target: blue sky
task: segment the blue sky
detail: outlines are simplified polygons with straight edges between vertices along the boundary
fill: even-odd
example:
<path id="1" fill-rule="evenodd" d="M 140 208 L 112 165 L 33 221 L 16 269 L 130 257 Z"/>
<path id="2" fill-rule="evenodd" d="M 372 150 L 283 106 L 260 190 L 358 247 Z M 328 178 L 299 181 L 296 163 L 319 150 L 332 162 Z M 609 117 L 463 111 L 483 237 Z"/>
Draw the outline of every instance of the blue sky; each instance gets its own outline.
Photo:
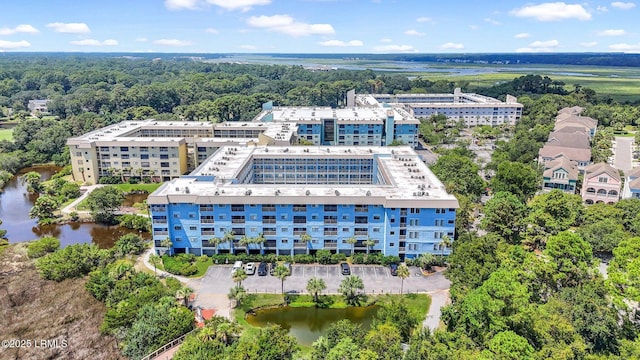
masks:
<path id="1" fill-rule="evenodd" d="M 640 52 L 640 6 L 628 1 L 546 2 L 457 0 L 228 0 L 6 0 L 0 13 L 0 51 L 156 52 L 253 53 L 269 52 L 288 53 L 402 53 L 552 52 Z"/>

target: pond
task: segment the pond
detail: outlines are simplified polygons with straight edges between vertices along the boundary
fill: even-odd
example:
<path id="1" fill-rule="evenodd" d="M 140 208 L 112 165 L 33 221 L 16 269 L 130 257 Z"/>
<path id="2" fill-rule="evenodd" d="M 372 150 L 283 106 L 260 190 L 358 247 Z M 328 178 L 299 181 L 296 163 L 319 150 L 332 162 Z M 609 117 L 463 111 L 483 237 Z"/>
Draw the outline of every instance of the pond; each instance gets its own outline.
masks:
<path id="1" fill-rule="evenodd" d="M 28 241 L 47 236 L 54 236 L 59 238 L 62 247 L 77 243 L 93 243 L 102 248 L 111 247 L 119 237 L 133 231 L 117 226 L 108 226 L 92 223 L 71 223 L 60 225 L 39 226 L 36 219 L 29 218 L 29 212 L 38 195 L 28 194 L 22 180 L 22 176 L 29 171 L 36 171 L 41 174 L 42 181 L 47 180 L 61 168 L 53 166 L 39 166 L 23 169 L 7 183 L 0 195 L 0 219 L 4 220 L 0 228 L 8 231 L 6 235 L 10 243 Z M 149 234 L 144 234 L 146 238 Z"/>
<path id="2" fill-rule="evenodd" d="M 298 307 L 282 307 L 258 310 L 253 314 L 247 314 L 247 322 L 253 326 L 264 327 L 273 324 L 279 325 L 283 328 L 288 330 L 291 335 L 297 338 L 299 344 L 306 346 L 311 346 L 313 342 L 321 336 L 326 335 L 327 330 L 330 325 L 340 320 L 347 319 L 355 323 L 361 324 L 362 328 L 366 331 L 368 331 L 373 321 L 375 315 L 380 307 L 376 305 L 365 307 L 351 307 L 344 309 L 329 309 L 312 307 L 308 308 Z"/>

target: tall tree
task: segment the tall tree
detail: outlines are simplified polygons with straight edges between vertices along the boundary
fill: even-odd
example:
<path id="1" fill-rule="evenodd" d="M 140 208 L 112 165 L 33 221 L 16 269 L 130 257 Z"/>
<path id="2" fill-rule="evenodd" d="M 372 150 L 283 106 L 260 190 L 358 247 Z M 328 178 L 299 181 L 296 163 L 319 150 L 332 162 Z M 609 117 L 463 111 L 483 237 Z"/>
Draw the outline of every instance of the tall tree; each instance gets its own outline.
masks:
<path id="1" fill-rule="evenodd" d="M 401 279 L 401 289 L 400 293 L 402 296 L 403 292 L 403 286 L 404 280 L 410 276 L 410 272 L 408 268 L 405 264 L 400 264 L 402 265 L 398 266 L 397 272 L 397 276 Z"/>
<path id="2" fill-rule="evenodd" d="M 520 240 L 519 235 L 524 229 L 526 224 L 525 219 L 527 215 L 527 208 L 516 196 L 508 192 L 501 191 L 496 193 L 484 206 L 484 216 L 481 220 L 480 227 L 485 230 L 495 233 L 502 237 L 510 243 L 517 244 Z"/>
<path id="3" fill-rule="evenodd" d="M 95 221 L 105 223 L 113 223 L 115 218 L 115 213 L 119 208 L 124 200 L 124 195 L 122 191 L 115 187 L 111 186 L 104 186 L 96 189 L 89 194 L 86 201 L 93 217 Z"/>
<path id="4" fill-rule="evenodd" d="M 318 294 L 327 288 L 326 284 L 324 280 L 320 278 L 312 278 L 308 280 L 307 285 L 307 291 L 312 294 L 314 295 L 314 302 L 318 304 Z"/>
<path id="5" fill-rule="evenodd" d="M 345 240 L 347 244 L 350 244 L 351 246 L 351 256 L 355 255 L 354 254 L 355 249 L 355 245 L 357 242 L 357 240 L 355 236 L 351 236 Z"/>
<path id="6" fill-rule="evenodd" d="M 274 276 L 276 276 L 281 282 L 281 292 L 284 297 L 284 281 L 290 274 L 289 268 L 283 265 L 277 265 L 274 271 Z"/>
<path id="7" fill-rule="evenodd" d="M 235 285 L 239 287 L 242 286 L 242 282 L 246 279 L 248 278 L 248 276 L 245 270 L 241 268 L 239 268 L 232 272 L 232 280 L 237 284 Z"/>
<path id="8" fill-rule="evenodd" d="M 491 187 L 494 192 L 500 192 L 504 191 L 512 193 L 523 203 L 532 197 L 538 189 L 542 178 L 540 174 L 529 165 L 518 162 L 507 162 L 501 163 L 498 167 L 495 175 L 491 180 Z"/>
<path id="9" fill-rule="evenodd" d="M 344 297 L 347 303 L 351 305 L 357 305 L 360 303 L 360 299 L 364 294 L 363 292 L 364 288 L 364 284 L 361 278 L 357 276 L 351 275 L 343 279 L 339 286 L 338 290 Z"/>

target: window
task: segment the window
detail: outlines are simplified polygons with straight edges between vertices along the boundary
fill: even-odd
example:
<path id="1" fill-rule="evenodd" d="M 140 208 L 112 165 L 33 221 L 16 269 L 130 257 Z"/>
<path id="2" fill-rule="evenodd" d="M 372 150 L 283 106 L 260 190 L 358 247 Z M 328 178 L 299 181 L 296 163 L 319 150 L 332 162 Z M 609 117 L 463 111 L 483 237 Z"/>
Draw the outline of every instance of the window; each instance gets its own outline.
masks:
<path id="1" fill-rule="evenodd" d="M 129 151 L 129 147 L 123 146 L 121 148 L 120 146 L 120 151 L 123 152 L 127 152 Z"/>
<path id="2" fill-rule="evenodd" d="M 196 231 L 197 229 L 197 227 L 195 226 L 190 226 L 189 229 L 191 231 Z"/>
<path id="3" fill-rule="evenodd" d="M 174 219 L 178 219 L 180 218 L 180 214 L 178 213 L 173 213 L 173 217 Z"/>
<path id="4" fill-rule="evenodd" d="M 244 211 L 245 209 L 243 204 L 236 205 L 238 204 L 235 204 L 231 205 L 231 211 L 237 212 Z"/>
<path id="5" fill-rule="evenodd" d="M 443 226 L 444 224 L 444 220 L 440 219 L 436 219 L 438 220 L 435 220 L 435 226 Z"/>
<path id="6" fill-rule="evenodd" d="M 288 230 L 288 228 L 286 227 L 282 227 L 281 230 L 281 232 L 287 232 Z"/>
<path id="7" fill-rule="evenodd" d="M 182 230 L 182 226 L 176 225 L 175 227 L 174 225 L 174 230 L 178 231 Z"/>
<path id="8" fill-rule="evenodd" d="M 603 176 L 602 177 L 598 177 L 598 182 L 601 183 L 606 183 L 608 182 L 608 178 Z"/>
<path id="9" fill-rule="evenodd" d="M 327 212 L 336 212 L 337 210 L 337 205 L 324 205 L 324 211 Z"/>
<path id="10" fill-rule="evenodd" d="M 446 209 L 442 208 L 437 208 L 436 210 L 436 214 L 442 214 L 446 213 Z"/>

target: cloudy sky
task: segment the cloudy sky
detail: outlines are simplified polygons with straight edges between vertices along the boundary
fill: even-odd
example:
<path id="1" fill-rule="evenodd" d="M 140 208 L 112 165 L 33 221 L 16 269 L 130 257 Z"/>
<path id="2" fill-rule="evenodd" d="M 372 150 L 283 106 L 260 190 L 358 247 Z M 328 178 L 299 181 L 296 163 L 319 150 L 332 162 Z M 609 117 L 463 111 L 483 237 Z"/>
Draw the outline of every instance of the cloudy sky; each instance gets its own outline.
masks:
<path id="1" fill-rule="evenodd" d="M 456 1 L 406 0 L 77 0 L 6 0 L 0 13 L 0 51 L 171 52 L 236 53 L 240 52 L 321 53 L 399 53 L 556 52 L 640 52 L 640 7 L 633 2 L 615 1 L 549 2 L 460 0 Z"/>

